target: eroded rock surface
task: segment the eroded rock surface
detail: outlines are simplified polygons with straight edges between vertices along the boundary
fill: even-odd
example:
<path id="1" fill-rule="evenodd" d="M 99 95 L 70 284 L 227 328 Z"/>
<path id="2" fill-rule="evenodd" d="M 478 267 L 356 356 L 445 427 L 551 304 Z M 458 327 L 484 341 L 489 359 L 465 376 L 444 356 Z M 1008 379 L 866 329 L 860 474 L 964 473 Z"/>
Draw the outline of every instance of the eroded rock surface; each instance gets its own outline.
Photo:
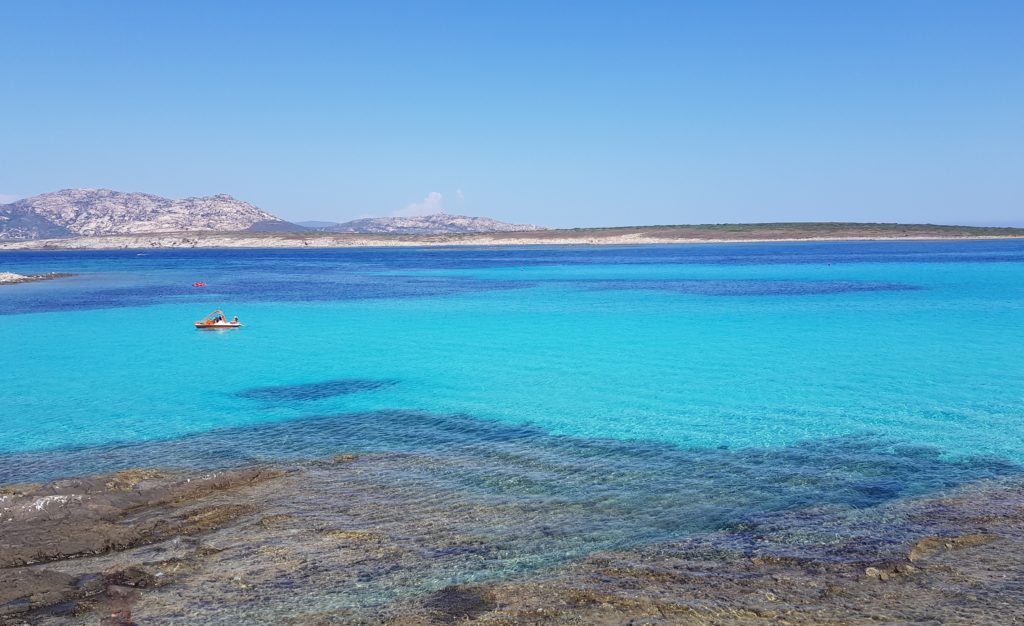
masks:
<path id="1" fill-rule="evenodd" d="M 223 501 L 223 496 L 238 497 L 236 492 L 285 475 L 281 470 L 255 469 L 187 476 L 153 471 L 127 471 L 101 477 L 57 481 L 44 485 L 19 485 L 0 487 L 0 623 L 17 623 L 26 616 L 50 614 L 76 614 L 87 612 L 103 599 L 110 600 L 112 588 L 150 588 L 158 586 L 159 578 L 146 569 L 132 565 L 93 571 L 70 573 L 58 570 L 63 562 L 122 551 L 183 536 L 199 535 L 239 520 L 257 509 L 252 504 Z M 40 563 L 51 567 L 28 567 Z"/>
<path id="2" fill-rule="evenodd" d="M 676 624 L 769 626 L 778 624 L 850 626 L 868 624 L 1024 624 L 1024 491 L 1017 487 L 995 489 L 961 490 L 953 497 L 916 502 L 877 530 L 877 537 L 860 545 L 837 536 L 834 541 L 797 547 L 786 542 L 785 516 L 758 529 L 752 537 L 745 532 L 724 532 L 632 550 L 595 555 L 539 581 L 501 583 L 487 587 L 486 595 L 497 608 L 476 617 L 480 624 Z M 884 536 L 908 531 L 921 537 L 884 550 Z M 438 600 L 430 596 L 420 604 L 421 615 L 428 616 Z M 893 534 L 893 526 L 910 526 Z"/>
<path id="3" fill-rule="evenodd" d="M 719 625 L 1006 624 L 1024 622 L 1024 491 L 1018 480 L 978 481 L 941 496 L 893 502 L 868 511 L 834 505 L 767 513 L 712 531 L 617 550 L 568 554 L 575 538 L 559 533 L 579 511 L 555 499 L 505 504 L 417 479 L 411 469 L 441 462 L 427 455 L 341 455 L 288 468 L 246 469 L 206 475 L 137 470 L 99 477 L 4 488 L 0 500 L 0 624 L 95 624 L 101 617 L 110 623 L 181 624 L 455 624 L 712 624 Z"/>

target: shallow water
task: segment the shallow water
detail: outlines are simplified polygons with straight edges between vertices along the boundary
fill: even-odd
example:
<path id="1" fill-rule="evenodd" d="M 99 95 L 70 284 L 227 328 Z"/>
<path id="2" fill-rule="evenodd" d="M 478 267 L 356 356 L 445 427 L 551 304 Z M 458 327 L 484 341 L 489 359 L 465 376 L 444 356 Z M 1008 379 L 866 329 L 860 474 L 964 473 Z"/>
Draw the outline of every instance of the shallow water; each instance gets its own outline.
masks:
<path id="1" fill-rule="evenodd" d="M 75 278 L 0 288 L 0 430 L 0 484 L 143 466 L 200 468 L 311 460 L 346 453 L 382 456 L 362 495 L 378 493 L 377 507 L 400 501 L 402 514 L 441 517 L 444 501 L 508 511 L 506 528 L 493 516 L 474 533 L 491 538 L 499 553 L 453 558 L 431 585 L 509 575 L 578 558 L 594 550 L 637 545 L 735 526 L 765 515 L 804 509 L 859 510 L 935 493 L 979 479 L 1017 476 L 1024 458 L 1024 241 L 967 241 L 959 242 L 746 244 L 613 248 L 425 249 L 0 253 L 0 267 L 20 273 L 74 272 Z M 217 306 L 240 316 L 247 327 L 228 332 L 196 332 L 190 324 Z M 320 494 L 317 515 L 331 515 Z"/>
<path id="2" fill-rule="evenodd" d="M 688 448 L 788 446 L 801 441 L 870 433 L 917 445 L 931 445 L 950 455 L 991 455 L 1024 462 L 1024 431 L 1018 424 L 1024 400 L 1024 242 L 745 244 L 611 249 L 196 251 L 11 253 L 0 255 L 6 269 L 22 272 L 71 271 L 79 275 L 71 279 L 6 287 L 0 292 L 0 344 L 4 349 L 0 452 L 18 452 L 180 437 L 187 434 L 327 414 L 403 410 L 462 415 L 513 425 L 530 424 L 551 434 L 661 442 Z M 241 317 L 248 327 L 232 332 L 194 332 L 190 323 L 218 305 Z M 324 393 L 335 381 L 353 385 L 342 393 Z M 208 282 L 206 290 L 190 287 L 196 279 Z"/>

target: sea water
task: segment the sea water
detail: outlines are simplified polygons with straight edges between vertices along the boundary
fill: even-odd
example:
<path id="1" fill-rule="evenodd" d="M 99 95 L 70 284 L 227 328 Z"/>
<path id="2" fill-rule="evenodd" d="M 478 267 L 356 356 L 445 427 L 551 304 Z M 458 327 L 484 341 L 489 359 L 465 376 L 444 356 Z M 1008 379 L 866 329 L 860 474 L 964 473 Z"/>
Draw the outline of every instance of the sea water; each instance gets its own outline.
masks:
<path id="1" fill-rule="evenodd" d="M 664 538 L 715 527 L 761 512 L 828 503 L 861 508 L 982 478 L 1019 474 L 1024 453 L 1024 240 L 937 242 L 822 242 L 633 247 L 542 247 L 294 250 L 159 250 L 0 253 L 0 270 L 22 273 L 70 272 L 71 278 L 0 287 L 0 484 L 140 467 L 203 468 L 270 462 L 302 462 L 344 453 L 416 453 L 432 460 L 388 477 L 437 489 L 510 502 L 574 502 L 579 553 L 591 548 Z M 244 329 L 200 332 L 192 324 L 217 307 L 241 319 Z"/>

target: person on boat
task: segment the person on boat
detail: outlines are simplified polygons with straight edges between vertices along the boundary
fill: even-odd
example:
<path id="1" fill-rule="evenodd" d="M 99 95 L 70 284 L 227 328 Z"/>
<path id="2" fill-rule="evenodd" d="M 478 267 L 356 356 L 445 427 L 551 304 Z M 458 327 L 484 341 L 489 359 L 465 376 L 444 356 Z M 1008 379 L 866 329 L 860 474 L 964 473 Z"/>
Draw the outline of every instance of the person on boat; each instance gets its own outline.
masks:
<path id="1" fill-rule="evenodd" d="M 237 324 L 239 323 L 239 319 L 238 316 L 234 316 L 231 322 L 233 324 Z"/>

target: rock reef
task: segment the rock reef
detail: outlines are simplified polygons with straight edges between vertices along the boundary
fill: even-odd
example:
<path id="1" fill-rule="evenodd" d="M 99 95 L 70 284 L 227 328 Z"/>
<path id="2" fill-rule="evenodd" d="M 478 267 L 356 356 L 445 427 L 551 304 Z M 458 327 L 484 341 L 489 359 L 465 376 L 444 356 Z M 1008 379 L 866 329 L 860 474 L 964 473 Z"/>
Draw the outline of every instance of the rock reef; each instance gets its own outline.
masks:
<path id="1" fill-rule="evenodd" d="M 51 273 L 36 275 L 24 275 L 8 272 L 0 272 L 0 285 L 42 281 L 68 277 L 72 276 L 72 274 L 51 272 Z"/>
<path id="2" fill-rule="evenodd" d="M 873 623 L 930 624 L 1018 623 L 1024 614 L 1024 486 L 1019 479 L 976 482 L 941 496 L 883 505 L 869 515 L 825 507 L 778 512 L 687 537 L 564 559 L 552 567 L 517 567 L 513 545 L 520 530 L 538 516 L 556 522 L 564 507 L 557 502 L 518 509 L 452 499 L 446 507 L 437 488 L 393 486 L 379 482 L 383 466 L 431 460 L 400 455 L 360 456 L 342 453 L 330 459 L 287 467 L 256 467 L 212 473 L 135 470 L 95 477 L 2 488 L 0 500 L 0 624 L 93 624 L 99 615 L 113 623 L 178 623 L 383 624 L 580 624 L 850 625 Z M 487 563 L 503 562 L 504 575 L 487 574 Z"/>
<path id="3" fill-rule="evenodd" d="M 135 547 L 176 538 L 199 535 L 234 522 L 256 510 L 253 504 L 223 501 L 213 497 L 284 475 L 280 470 L 257 469 L 188 476 L 149 471 L 126 471 L 102 477 L 56 481 L 45 485 L 8 486 L 0 489 L 0 581 L 0 623 L 15 623 L 27 615 L 59 615 L 87 613 L 99 604 L 124 602 L 126 588 L 149 588 L 159 586 L 162 572 L 130 565 L 101 571 L 68 573 L 48 566 L 49 564 L 125 551 Z"/>

